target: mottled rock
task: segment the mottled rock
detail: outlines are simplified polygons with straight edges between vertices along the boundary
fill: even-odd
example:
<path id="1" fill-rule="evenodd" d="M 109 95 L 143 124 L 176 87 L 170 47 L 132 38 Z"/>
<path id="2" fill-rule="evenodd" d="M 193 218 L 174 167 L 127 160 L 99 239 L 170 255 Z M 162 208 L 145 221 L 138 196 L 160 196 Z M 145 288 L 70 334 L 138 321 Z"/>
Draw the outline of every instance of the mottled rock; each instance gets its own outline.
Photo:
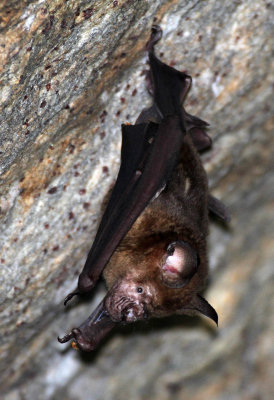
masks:
<path id="1" fill-rule="evenodd" d="M 270 399 L 272 389 L 273 341 L 273 261 L 273 135 L 271 74 L 273 70 L 270 57 L 272 35 L 271 3 L 263 0 L 215 1 L 136 1 L 34 0 L 30 2 L 3 0 L 0 6 L 0 99 L 1 118 L 0 154 L 1 186 L 0 211 L 1 222 L 0 279 L 1 394 L 5 392 L 7 400 L 32 399 L 100 400 L 233 399 Z M 163 60 L 179 69 L 188 71 L 193 77 L 193 88 L 187 100 L 187 110 L 210 122 L 214 147 L 203 156 L 213 193 L 226 201 L 233 216 L 229 229 L 212 223 L 210 239 L 211 276 L 207 296 L 219 313 L 220 322 L 217 330 L 206 320 L 177 317 L 129 326 L 112 333 L 94 354 L 82 355 L 57 343 L 56 336 L 80 323 L 103 295 L 103 284 L 90 302 L 74 303 L 65 311 L 62 304 L 63 298 L 75 284 L 98 224 L 103 200 L 114 180 L 119 165 L 120 127 L 121 122 L 134 122 L 140 111 L 150 101 L 145 88 L 143 72 L 147 66 L 143 50 L 154 19 L 162 26 L 165 35 L 156 50 Z"/>

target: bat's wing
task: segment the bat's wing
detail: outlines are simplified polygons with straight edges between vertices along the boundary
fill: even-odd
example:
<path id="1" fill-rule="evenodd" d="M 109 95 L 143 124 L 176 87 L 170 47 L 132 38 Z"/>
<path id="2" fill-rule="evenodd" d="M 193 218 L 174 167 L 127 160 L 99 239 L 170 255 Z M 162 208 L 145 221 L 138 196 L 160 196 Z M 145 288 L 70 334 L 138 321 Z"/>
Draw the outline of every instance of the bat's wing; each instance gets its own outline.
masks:
<path id="1" fill-rule="evenodd" d="M 155 104 L 151 104 L 153 105 L 149 107 L 142 110 L 137 119 L 135 123 L 136 124 L 151 122 L 160 123 L 161 121 L 161 116 L 159 113 Z"/>
<path id="2" fill-rule="evenodd" d="M 121 167 L 111 197 L 100 224 L 97 234 L 78 282 L 78 293 L 90 292 L 111 256 L 130 228 L 152 198 L 168 179 L 177 161 L 185 131 L 181 130 L 180 117 L 173 115 L 163 119 L 161 124 L 149 123 L 134 125 L 123 125 L 122 131 Z"/>
<path id="3" fill-rule="evenodd" d="M 65 303 L 75 294 L 88 292 L 92 289 L 113 253 L 121 241 L 152 198 L 168 179 L 177 161 L 183 138 L 186 132 L 185 116 L 182 112 L 181 104 L 191 86 L 191 77 L 161 62 L 153 53 L 153 46 L 161 36 L 161 31 L 159 27 L 153 30 L 149 45 L 150 75 L 153 86 L 153 94 L 156 119 L 159 123 L 147 122 L 131 126 L 123 126 L 123 136 L 120 171 L 108 205 L 104 214 L 92 247 L 82 272 L 79 277 L 77 291 L 67 296 Z M 140 121 L 145 121 L 146 117 L 141 117 Z"/>
<path id="4" fill-rule="evenodd" d="M 193 116 L 185 112 L 183 108 L 183 115 L 185 119 L 186 130 L 190 135 L 194 144 L 198 151 L 203 151 L 211 147 L 212 143 L 211 139 L 207 133 L 206 129 L 209 125 L 208 123 L 195 116 Z M 161 123 L 161 117 L 159 113 L 155 104 L 150 107 L 142 110 L 136 121 L 136 124 L 140 123 L 149 122 L 149 121 L 157 123 Z"/>
<path id="5" fill-rule="evenodd" d="M 73 347 L 81 350 L 90 352 L 96 348 L 101 340 L 114 328 L 115 324 L 108 315 L 105 309 L 104 304 L 104 299 L 103 299 L 89 317 L 77 328 L 73 328 L 71 332 L 63 337 L 62 338 L 58 337 L 58 341 L 61 343 L 65 343 L 72 339 L 74 339 Z"/>

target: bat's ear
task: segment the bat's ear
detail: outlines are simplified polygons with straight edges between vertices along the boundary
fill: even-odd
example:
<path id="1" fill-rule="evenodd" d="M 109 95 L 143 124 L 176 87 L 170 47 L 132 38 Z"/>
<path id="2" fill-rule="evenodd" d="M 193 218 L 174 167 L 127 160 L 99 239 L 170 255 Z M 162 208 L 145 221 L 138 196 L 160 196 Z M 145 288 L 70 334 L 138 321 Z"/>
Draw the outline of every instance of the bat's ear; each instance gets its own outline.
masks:
<path id="1" fill-rule="evenodd" d="M 216 324 L 218 327 L 218 315 L 214 308 L 201 296 L 200 295 L 196 295 L 191 303 L 191 307 L 190 308 L 199 312 L 209 318 L 213 320 Z"/>
<path id="2" fill-rule="evenodd" d="M 172 243 L 168 246 L 167 251 L 162 263 L 161 268 L 161 274 L 162 282 L 167 286 L 173 288 L 181 288 L 187 284 L 196 272 L 199 264 L 199 258 L 196 252 L 191 245 L 186 242 L 182 241 L 177 241 Z"/>

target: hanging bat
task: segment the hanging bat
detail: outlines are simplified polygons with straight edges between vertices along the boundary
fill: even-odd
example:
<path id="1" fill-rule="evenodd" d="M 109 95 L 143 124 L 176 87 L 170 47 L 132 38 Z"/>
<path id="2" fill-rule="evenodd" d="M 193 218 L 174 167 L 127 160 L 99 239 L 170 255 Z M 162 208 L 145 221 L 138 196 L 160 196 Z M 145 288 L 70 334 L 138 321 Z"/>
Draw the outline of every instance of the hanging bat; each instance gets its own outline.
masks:
<path id="1" fill-rule="evenodd" d="M 63 344 L 73 338 L 73 346 L 85 351 L 93 351 L 105 335 L 118 324 L 123 324 L 153 317 L 163 317 L 173 314 L 186 314 L 193 315 L 200 313 L 212 319 L 217 325 L 218 319 L 216 311 L 200 294 L 205 286 L 208 270 L 206 239 L 208 232 L 208 215 L 210 211 L 226 222 L 230 219 L 224 205 L 208 193 L 208 185 L 207 178 L 198 153 L 211 145 L 211 140 L 206 132 L 207 123 L 185 111 L 183 104 L 191 85 L 191 77 L 161 62 L 154 54 L 154 46 L 162 36 L 161 28 L 154 24 L 150 40 L 146 47 L 149 58 L 150 70 L 146 78 L 148 90 L 153 95 L 153 103 L 151 107 L 142 111 L 134 125 L 122 125 L 122 137 L 121 164 L 116 183 L 82 272 L 79 277 L 77 289 L 66 297 L 65 305 L 73 296 L 91 292 L 102 273 L 108 288 L 106 296 L 83 324 L 58 340 Z"/>

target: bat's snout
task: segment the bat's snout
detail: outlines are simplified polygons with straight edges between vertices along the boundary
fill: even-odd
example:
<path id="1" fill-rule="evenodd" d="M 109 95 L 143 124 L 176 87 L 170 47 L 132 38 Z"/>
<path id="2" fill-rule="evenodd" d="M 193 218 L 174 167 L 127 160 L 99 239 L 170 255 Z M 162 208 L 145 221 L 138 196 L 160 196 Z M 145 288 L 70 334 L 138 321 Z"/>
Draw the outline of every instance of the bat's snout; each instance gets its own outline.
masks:
<path id="1" fill-rule="evenodd" d="M 131 305 L 130 305 L 123 310 L 122 315 L 123 316 L 122 319 L 123 321 L 129 323 L 134 322 L 138 320 L 146 319 L 148 316 L 146 306 L 145 304 L 133 305 L 135 304 Z"/>

